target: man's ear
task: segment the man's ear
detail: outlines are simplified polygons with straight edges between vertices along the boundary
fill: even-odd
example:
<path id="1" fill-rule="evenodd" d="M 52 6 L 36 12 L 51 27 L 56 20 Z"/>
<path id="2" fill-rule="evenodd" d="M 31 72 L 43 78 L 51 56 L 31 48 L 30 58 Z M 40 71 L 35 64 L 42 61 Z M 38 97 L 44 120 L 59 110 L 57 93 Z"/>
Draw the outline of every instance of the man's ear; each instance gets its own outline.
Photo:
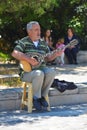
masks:
<path id="1" fill-rule="evenodd" d="M 27 30 L 28 35 L 30 32 L 30 30 Z"/>
<path id="2" fill-rule="evenodd" d="M 31 30 L 27 30 L 28 37 L 29 36 L 31 35 Z"/>

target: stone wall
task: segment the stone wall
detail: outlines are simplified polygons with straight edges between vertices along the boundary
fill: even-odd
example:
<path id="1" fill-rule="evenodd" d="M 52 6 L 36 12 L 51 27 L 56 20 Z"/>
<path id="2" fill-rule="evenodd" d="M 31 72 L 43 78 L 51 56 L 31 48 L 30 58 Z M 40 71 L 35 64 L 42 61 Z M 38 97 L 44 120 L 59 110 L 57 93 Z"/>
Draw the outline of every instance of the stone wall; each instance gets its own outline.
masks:
<path id="1" fill-rule="evenodd" d="M 79 51 L 77 55 L 77 59 L 78 63 L 87 63 L 87 51 Z"/>

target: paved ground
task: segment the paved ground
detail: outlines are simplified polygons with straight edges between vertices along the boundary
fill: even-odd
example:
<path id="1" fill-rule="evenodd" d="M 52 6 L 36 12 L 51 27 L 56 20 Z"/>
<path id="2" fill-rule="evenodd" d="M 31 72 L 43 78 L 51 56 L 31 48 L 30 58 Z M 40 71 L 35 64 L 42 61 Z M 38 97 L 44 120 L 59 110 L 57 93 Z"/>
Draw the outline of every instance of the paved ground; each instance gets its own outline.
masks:
<path id="1" fill-rule="evenodd" d="M 80 105 L 60 106 L 59 106 L 52 108 L 51 112 L 45 112 L 39 113 L 34 111 L 32 114 L 28 114 L 27 111 L 13 111 L 9 112 L 5 111 L 0 113 L 0 130 L 34 130 L 59 130 L 87 130 L 87 104 L 78 104 Z M 56 67 L 56 70 L 58 74 L 57 76 L 59 79 L 63 79 L 68 81 L 72 81 L 76 83 L 79 83 L 84 85 L 87 84 L 87 66 L 86 64 L 84 65 L 80 65 L 74 66 L 76 65 L 68 66 L 68 65 L 64 67 L 59 67 L 61 68 Z"/>
<path id="2" fill-rule="evenodd" d="M 19 111 L 5 112 L 1 112 L 0 117 L 0 130 L 31 130 L 59 130 L 87 130 L 87 104 L 84 104 L 80 105 L 64 106 L 59 106 L 55 108 L 50 108 L 52 109 L 51 112 L 46 112 L 40 113 L 34 112 L 31 114 L 29 114 L 25 111 Z"/>

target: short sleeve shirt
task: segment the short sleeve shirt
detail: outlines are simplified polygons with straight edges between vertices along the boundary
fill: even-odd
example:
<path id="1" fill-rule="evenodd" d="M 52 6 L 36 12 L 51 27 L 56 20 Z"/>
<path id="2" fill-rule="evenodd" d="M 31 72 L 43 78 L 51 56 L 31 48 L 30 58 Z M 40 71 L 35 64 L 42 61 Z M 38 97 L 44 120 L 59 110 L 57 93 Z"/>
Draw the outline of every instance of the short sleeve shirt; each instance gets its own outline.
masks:
<path id="1" fill-rule="evenodd" d="M 44 54 L 49 53 L 49 49 L 45 42 L 43 41 L 45 40 L 40 39 L 38 43 L 38 46 L 36 47 L 29 37 L 26 37 L 22 38 L 23 39 L 17 41 L 17 44 L 14 49 L 15 50 L 19 51 L 26 54 L 26 55 L 30 54 L 34 55 L 32 54 L 37 54 L 46 55 Z M 40 67 L 40 68 L 47 65 L 46 64 L 45 62 L 41 64 Z"/>

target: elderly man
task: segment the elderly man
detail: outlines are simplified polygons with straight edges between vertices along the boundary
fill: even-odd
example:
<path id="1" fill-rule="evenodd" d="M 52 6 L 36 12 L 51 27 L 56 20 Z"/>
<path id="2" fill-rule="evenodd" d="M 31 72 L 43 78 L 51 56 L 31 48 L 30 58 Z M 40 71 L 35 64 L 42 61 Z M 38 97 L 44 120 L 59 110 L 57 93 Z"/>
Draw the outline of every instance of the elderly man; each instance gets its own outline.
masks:
<path id="1" fill-rule="evenodd" d="M 56 51 L 49 55 L 49 50 L 45 42 L 40 38 L 41 32 L 39 23 L 36 21 L 32 21 L 28 23 L 26 28 L 28 36 L 23 38 L 22 39 L 18 41 L 18 43 L 14 49 L 12 53 L 12 56 L 18 60 L 20 61 L 24 61 L 29 64 L 31 69 L 30 68 L 29 72 L 24 70 L 22 65 L 20 71 L 20 77 L 22 81 L 28 82 L 32 82 L 33 90 L 33 104 L 36 109 L 37 110 L 41 111 L 43 107 L 48 107 L 48 103 L 46 102 L 45 97 L 48 93 L 50 87 L 55 77 L 56 73 L 53 69 L 46 67 L 46 62 L 54 59 L 62 54 L 62 51 L 58 52 L 56 52 Z M 43 55 L 45 55 L 43 61 L 41 61 Z M 41 59 L 39 61 L 38 59 L 41 55 Z M 46 55 L 44 54 L 48 53 L 48 55 Z M 39 63 L 40 62 L 42 63 Z"/>

